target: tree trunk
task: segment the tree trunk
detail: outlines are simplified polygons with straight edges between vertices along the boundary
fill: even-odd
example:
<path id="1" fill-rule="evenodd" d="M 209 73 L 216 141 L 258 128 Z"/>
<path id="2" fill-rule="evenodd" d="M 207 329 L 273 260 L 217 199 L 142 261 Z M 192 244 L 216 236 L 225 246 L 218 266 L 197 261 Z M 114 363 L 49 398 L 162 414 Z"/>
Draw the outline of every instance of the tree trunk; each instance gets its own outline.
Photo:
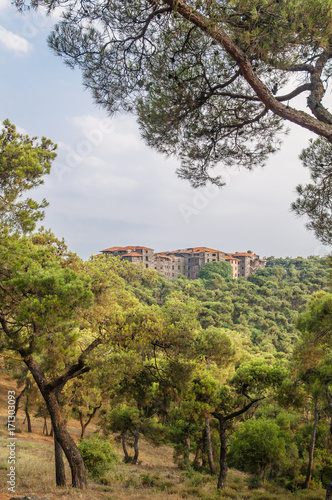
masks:
<path id="1" fill-rule="evenodd" d="M 138 427 L 135 432 L 134 439 L 134 457 L 132 461 L 132 464 L 137 464 L 139 453 L 138 446 L 138 442 L 140 433 L 140 429 Z"/>
<path id="2" fill-rule="evenodd" d="M 54 437 L 54 444 L 55 462 L 56 482 L 56 486 L 61 487 L 62 487 L 66 486 L 66 481 L 65 466 L 63 458 L 63 451 L 60 445 L 55 436 Z"/>
<path id="3" fill-rule="evenodd" d="M 218 418 L 219 422 L 220 447 L 220 460 L 219 458 L 220 469 L 217 488 L 220 489 L 224 488 L 226 480 L 227 474 L 227 457 L 226 459 L 227 451 L 227 446 L 226 425 L 226 421 L 221 417 Z"/>
<path id="4" fill-rule="evenodd" d="M 61 409 L 57 399 L 56 394 L 48 389 L 48 382 L 40 366 L 30 354 L 24 358 L 24 361 L 34 378 L 44 399 L 51 418 L 55 436 L 58 442 L 61 446 L 69 463 L 72 477 L 72 486 L 79 489 L 85 489 L 87 485 L 84 463 L 81 455 L 73 439 L 67 430 L 61 414 Z"/>
<path id="5" fill-rule="evenodd" d="M 26 397 L 25 408 L 25 412 L 26 418 L 28 429 L 28 433 L 30 433 L 32 432 L 31 419 L 29 414 L 28 407 L 29 402 L 28 395 Z"/>
<path id="6" fill-rule="evenodd" d="M 197 444 L 196 451 L 193 463 L 198 464 L 199 456 L 201 452 L 201 444 L 200 442 Z"/>
<path id="7" fill-rule="evenodd" d="M 15 403 L 14 415 L 16 418 L 17 413 L 19 409 L 19 404 L 20 400 L 24 394 L 26 390 L 26 387 L 24 387 L 24 388 L 21 392 L 16 398 Z"/>
<path id="8" fill-rule="evenodd" d="M 43 433 L 44 434 L 47 436 L 48 436 L 47 418 L 47 417 L 44 416 L 44 420 Z"/>
<path id="9" fill-rule="evenodd" d="M 124 454 L 124 462 L 127 463 L 131 460 L 130 459 L 129 455 L 127 451 L 125 439 L 126 439 L 126 431 L 122 432 L 121 437 L 122 446 Z"/>
<path id="10" fill-rule="evenodd" d="M 313 464 L 314 453 L 315 445 L 316 435 L 319 418 L 318 403 L 316 398 L 315 404 L 314 415 L 314 424 L 312 432 L 310 447 L 309 456 L 309 461 L 308 465 L 306 478 L 304 484 L 304 489 L 308 489 L 311 481 L 312 476 Z"/>
<path id="11" fill-rule="evenodd" d="M 216 475 L 216 468 L 214 462 L 212 449 L 211 436 L 210 421 L 209 417 L 205 417 L 205 425 L 206 447 L 208 459 L 210 470 L 211 475 Z"/>
<path id="12" fill-rule="evenodd" d="M 332 500 L 332 480 L 327 486 L 326 495 L 325 500 Z"/>
<path id="13" fill-rule="evenodd" d="M 63 452 L 62 448 L 55 435 L 54 436 L 54 448 L 55 464 L 56 480 L 56 484 L 58 487 L 62 487 L 66 485 L 66 479 L 65 466 L 63 456 Z M 57 402 L 60 407 L 60 395 L 63 388 L 65 384 L 63 384 L 54 390 Z"/>
<path id="14" fill-rule="evenodd" d="M 190 439 L 187 435 L 185 438 L 184 456 L 184 461 L 185 461 L 189 460 L 190 448 Z"/>
<path id="15" fill-rule="evenodd" d="M 79 413 L 81 429 L 81 434 L 80 438 L 83 439 L 84 439 L 85 435 L 86 425 L 84 423 L 83 419 L 83 415 L 80 411 Z"/>

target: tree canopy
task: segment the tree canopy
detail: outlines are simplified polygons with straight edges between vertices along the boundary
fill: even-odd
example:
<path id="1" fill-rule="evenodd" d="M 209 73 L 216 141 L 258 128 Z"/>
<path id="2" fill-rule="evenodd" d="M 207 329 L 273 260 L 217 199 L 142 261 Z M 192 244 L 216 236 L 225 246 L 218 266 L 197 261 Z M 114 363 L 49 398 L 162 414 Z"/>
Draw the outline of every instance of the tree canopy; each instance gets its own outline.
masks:
<path id="1" fill-rule="evenodd" d="M 82 70 L 84 85 L 92 92 L 94 99 L 111 113 L 120 110 L 137 112 L 142 134 L 148 144 L 162 153 L 175 154 L 182 162 L 178 172 L 181 177 L 189 179 L 195 187 L 211 180 L 221 185 L 223 181 L 216 175 L 211 175 L 210 168 L 221 162 L 227 165 L 236 164 L 250 168 L 263 164 L 269 154 L 279 147 L 284 121 L 292 122 L 332 141 L 332 116 L 323 102 L 331 72 L 332 42 L 332 17 L 331 0 L 210 0 L 116 0 L 112 1 L 32 0 L 32 6 L 46 5 L 50 11 L 60 4 L 64 14 L 49 38 L 50 47 L 72 67 L 78 66 Z M 297 107 L 295 97 L 306 96 L 306 112 L 303 104 Z M 16 2 L 22 9 L 25 0 Z"/>
<path id="2" fill-rule="evenodd" d="M 309 147 L 303 150 L 300 157 L 304 166 L 309 169 L 312 182 L 304 186 L 302 185 L 297 186 L 298 199 L 291 205 L 293 210 L 298 216 L 307 215 L 309 220 L 307 224 L 307 228 L 314 231 L 317 238 L 325 244 L 332 244 L 332 145 L 324 138 L 320 138 L 314 141 L 311 140 Z"/>
<path id="3" fill-rule="evenodd" d="M 51 165 L 56 156 L 55 150 L 57 146 L 43 136 L 38 143 L 36 137 L 31 137 L 17 132 L 16 127 L 8 120 L 4 120 L 0 138 L 0 212 L 1 226 L 20 231 L 25 233 L 34 230 L 37 221 L 43 219 L 44 215 L 43 209 L 49 204 L 44 198 L 41 203 L 25 197 L 26 192 L 44 183 L 43 176 L 50 173 Z"/>

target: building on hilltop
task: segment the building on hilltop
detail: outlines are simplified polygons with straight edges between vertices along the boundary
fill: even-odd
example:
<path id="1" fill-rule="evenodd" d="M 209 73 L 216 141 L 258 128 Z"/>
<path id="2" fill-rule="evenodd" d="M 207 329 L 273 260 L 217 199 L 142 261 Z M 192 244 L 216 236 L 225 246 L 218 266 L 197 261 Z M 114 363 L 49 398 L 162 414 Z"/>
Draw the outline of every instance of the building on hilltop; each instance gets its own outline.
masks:
<path id="1" fill-rule="evenodd" d="M 142 265 L 146 268 L 157 271 L 169 280 L 175 279 L 181 275 L 183 275 L 190 279 L 196 279 L 202 267 L 209 262 L 220 261 L 225 261 L 229 263 L 233 270 L 233 279 L 237 279 L 240 275 L 246 277 L 260 269 L 264 269 L 266 261 L 250 251 L 243 253 L 237 252 L 233 254 L 205 247 L 192 247 L 184 249 L 154 253 L 154 249 L 142 246 L 127 246 L 125 247 L 112 247 L 101 251 L 101 253 L 107 256 L 114 256 L 133 263 Z"/>
<path id="2" fill-rule="evenodd" d="M 190 279 L 194 279 L 198 277 L 199 272 L 203 265 L 209 262 L 216 261 L 220 261 L 225 260 L 225 253 L 221 251 L 204 247 L 194 247 L 181 250 L 177 250 L 170 252 L 163 252 L 167 255 L 172 255 L 177 256 L 182 258 L 185 264 L 184 266 L 183 273 L 182 273 Z"/>
<path id="3" fill-rule="evenodd" d="M 232 255 L 226 255 L 225 257 L 225 261 L 231 265 L 233 272 L 233 279 L 237 279 L 239 276 L 239 269 L 240 259 L 236 258 Z"/>
<path id="4" fill-rule="evenodd" d="M 170 280 L 175 279 L 181 275 L 187 275 L 187 269 L 186 262 L 184 258 L 180 256 L 170 252 L 163 252 L 159 253 L 156 253 L 154 259 L 154 269 L 161 274 L 163 274 L 166 278 Z"/>
<path id="5" fill-rule="evenodd" d="M 125 247 L 113 247 L 100 251 L 105 255 L 118 256 L 122 259 L 137 264 L 141 263 L 145 268 L 154 269 L 154 249 L 146 247 L 140 246 L 127 246 Z"/>
<path id="6" fill-rule="evenodd" d="M 254 254 L 253 252 L 249 250 L 250 251 L 242 253 L 237 252 L 231 256 L 239 260 L 238 272 L 238 276 L 246 277 L 254 273 L 259 269 L 264 269 L 266 261 L 265 259 L 260 259 L 258 255 Z"/>

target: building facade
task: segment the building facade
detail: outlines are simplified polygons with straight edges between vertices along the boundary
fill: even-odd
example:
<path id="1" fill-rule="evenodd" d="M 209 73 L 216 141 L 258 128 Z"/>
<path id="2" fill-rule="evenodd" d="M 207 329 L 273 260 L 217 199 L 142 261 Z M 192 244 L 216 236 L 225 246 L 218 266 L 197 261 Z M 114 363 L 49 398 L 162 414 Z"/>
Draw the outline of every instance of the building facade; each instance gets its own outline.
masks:
<path id="1" fill-rule="evenodd" d="M 145 268 L 154 269 L 154 249 L 146 247 L 140 246 L 128 246 L 124 247 L 112 247 L 101 251 L 101 253 L 107 256 L 118 256 L 122 259 L 136 264 L 142 264 Z"/>
<path id="2" fill-rule="evenodd" d="M 260 259 L 258 255 L 250 251 L 242 253 L 237 252 L 231 256 L 239 260 L 238 267 L 238 277 L 247 277 L 251 274 L 255 273 L 259 269 L 265 269 L 266 259 Z"/>
<path id="3" fill-rule="evenodd" d="M 218 250 L 205 247 L 193 247 L 171 251 L 167 251 L 155 253 L 153 249 L 142 246 L 127 246 L 125 247 L 111 247 L 101 251 L 102 255 L 119 257 L 122 259 L 133 263 L 142 265 L 147 269 L 155 270 L 169 280 L 175 279 L 181 275 L 185 276 L 189 279 L 196 279 L 202 267 L 209 262 L 218 261 L 226 261 L 231 265 L 233 272 L 233 280 L 241 276 L 246 277 L 260 269 L 265 267 L 266 260 L 258 258 L 259 256 L 250 251 L 243 253 L 238 252 L 231 254 Z"/>

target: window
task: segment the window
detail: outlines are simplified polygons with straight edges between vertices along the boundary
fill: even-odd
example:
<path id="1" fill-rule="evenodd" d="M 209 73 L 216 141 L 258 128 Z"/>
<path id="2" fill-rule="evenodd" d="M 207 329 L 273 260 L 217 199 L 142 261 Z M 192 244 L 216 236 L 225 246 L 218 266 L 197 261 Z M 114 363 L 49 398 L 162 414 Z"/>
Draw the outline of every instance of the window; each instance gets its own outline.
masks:
<path id="1" fill-rule="evenodd" d="M 180 270 L 180 265 L 178 265 L 178 270 Z"/>
<path id="2" fill-rule="evenodd" d="M 214 253 L 211 255 L 214 257 L 217 255 Z"/>
<path id="3" fill-rule="evenodd" d="M 147 255 L 146 257 L 146 261 L 150 260 L 149 259 Z"/>
<path id="4" fill-rule="evenodd" d="M 146 268 L 148 268 L 148 264 L 146 264 Z"/>

